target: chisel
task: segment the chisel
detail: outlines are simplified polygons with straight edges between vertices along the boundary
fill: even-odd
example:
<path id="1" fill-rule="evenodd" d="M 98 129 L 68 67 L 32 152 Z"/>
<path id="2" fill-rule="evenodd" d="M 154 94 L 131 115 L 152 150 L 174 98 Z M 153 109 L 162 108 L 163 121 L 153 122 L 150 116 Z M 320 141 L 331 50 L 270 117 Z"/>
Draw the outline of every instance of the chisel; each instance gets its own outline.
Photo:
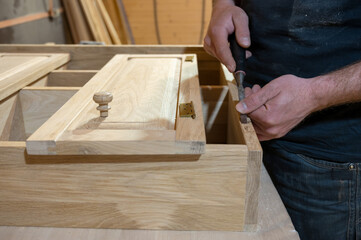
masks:
<path id="1" fill-rule="evenodd" d="M 245 97 L 244 89 L 243 86 L 243 82 L 245 74 L 245 62 L 246 58 L 245 49 L 238 44 L 236 40 L 235 33 L 232 33 L 229 37 L 230 49 L 233 57 L 236 63 L 236 68 L 233 74 L 237 84 L 238 91 L 239 101 L 242 101 Z M 245 114 L 240 114 L 240 119 L 241 123 L 247 123 L 247 115 Z"/>

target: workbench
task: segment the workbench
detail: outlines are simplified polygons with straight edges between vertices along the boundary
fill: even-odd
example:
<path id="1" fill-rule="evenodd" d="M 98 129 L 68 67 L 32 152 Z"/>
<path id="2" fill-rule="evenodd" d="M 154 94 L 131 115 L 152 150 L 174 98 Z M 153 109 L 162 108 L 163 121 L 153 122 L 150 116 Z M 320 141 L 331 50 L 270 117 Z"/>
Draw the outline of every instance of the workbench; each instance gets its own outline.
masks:
<path id="1" fill-rule="evenodd" d="M 251 122 L 240 124 L 239 113 L 234 110 L 238 101 L 237 88 L 232 75 L 215 59 L 210 56 L 199 46 L 58 46 L 0 45 L 0 50 L 3 54 L 3 69 L 19 69 L 5 71 L 7 77 L 2 80 L 2 108 L 3 114 L 1 140 L 2 182 L 2 224 L 12 226 L 40 226 L 61 228 L 36 228 L 2 227 L 0 233 L 12 234 L 23 228 L 25 234 L 55 234 L 65 228 L 77 237 L 94 231 L 98 234 L 124 235 L 132 238 L 139 234 L 159 238 L 180 239 L 192 237 L 199 239 L 217 238 L 228 239 L 244 237 L 263 239 L 291 239 L 298 236 L 265 170 L 261 168 L 262 151 Z M 80 116 L 77 111 L 84 108 L 82 104 L 98 89 L 104 91 L 101 87 L 106 78 L 117 75 L 113 82 L 121 87 L 138 74 L 139 68 L 147 77 L 151 71 L 156 80 L 161 71 L 171 70 L 164 64 L 181 63 L 179 103 L 195 101 L 195 115 L 190 120 L 178 117 L 176 127 L 170 124 L 167 132 L 153 142 L 148 138 L 140 138 L 142 146 L 150 146 L 146 149 L 133 142 L 118 142 L 118 138 L 122 136 L 122 128 L 129 125 L 129 118 L 124 118 L 127 124 L 120 123 L 116 139 L 104 142 L 99 124 L 104 122 L 89 103 L 91 116 L 84 114 L 86 122 L 80 124 L 79 131 L 72 128 L 56 146 L 58 137 L 51 141 L 53 135 L 49 130 L 70 126 L 64 118 L 72 108 L 74 112 L 71 116 Z M 119 60 L 148 63 L 140 68 L 133 64 L 120 68 Z M 176 143 L 170 142 L 175 137 L 160 141 L 177 130 Z M 124 72 L 129 73 L 122 84 L 117 83 Z M 160 65 L 157 71 L 152 65 L 156 58 Z M 116 120 L 112 119 L 106 127 L 113 126 Z M 189 91 L 182 87 L 183 81 L 189 87 Z M 188 140 L 188 136 L 194 136 L 194 143 Z M 117 94 L 117 102 L 124 94 Z M 168 91 L 160 90 L 155 96 Z M 153 82 L 150 86 L 162 86 Z M 103 130 L 107 134 L 116 131 Z M 78 134 L 94 134 L 82 137 Z M 104 90 L 116 90 L 112 87 Z M 96 141 L 102 145 L 93 145 Z M 77 230 L 84 227 L 89 230 Z"/>

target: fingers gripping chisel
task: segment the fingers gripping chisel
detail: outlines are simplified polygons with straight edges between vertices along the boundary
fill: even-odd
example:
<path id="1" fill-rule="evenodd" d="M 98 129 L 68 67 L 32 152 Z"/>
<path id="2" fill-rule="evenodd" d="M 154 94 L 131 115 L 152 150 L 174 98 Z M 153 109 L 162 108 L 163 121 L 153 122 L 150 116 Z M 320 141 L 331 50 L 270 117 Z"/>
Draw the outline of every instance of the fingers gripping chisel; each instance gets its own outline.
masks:
<path id="1" fill-rule="evenodd" d="M 233 57 L 236 63 L 236 68 L 233 74 L 237 84 L 238 91 L 239 101 L 242 101 L 245 97 L 243 82 L 245 74 L 245 64 L 246 56 L 245 49 L 238 44 L 235 35 L 235 33 L 232 33 L 229 37 L 230 49 Z M 240 119 L 241 123 L 247 123 L 247 115 L 245 114 L 240 114 Z"/>

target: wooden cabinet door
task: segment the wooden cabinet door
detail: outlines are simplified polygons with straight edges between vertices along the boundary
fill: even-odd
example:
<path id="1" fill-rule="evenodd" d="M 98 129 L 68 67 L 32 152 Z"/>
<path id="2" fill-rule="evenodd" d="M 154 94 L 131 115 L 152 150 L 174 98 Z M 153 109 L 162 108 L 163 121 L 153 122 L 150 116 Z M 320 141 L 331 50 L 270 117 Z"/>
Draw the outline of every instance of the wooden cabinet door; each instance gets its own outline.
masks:
<path id="1" fill-rule="evenodd" d="M 69 54 L 58 54 L 24 53 L 0 53 L 0 101 L 4 99 L 19 90 L 55 69 L 61 66 L 69 61 Z"/>
<path id="2" fill-rule="evenodd" d="M 89 82 L 27 140 L 27 150 L 29 155 L 131 155 L 174 154 L 200 154 L 205 152 L 205 133 L 202 113 L 196 55 L 115 55 Z M 113 99 L 108 105 L 110 109 L 107 117 L 101 117 L 97 109 L 98 104 L 94 102 L 93 97 L 96 92 L 108 92 L 113 95 Z M 195 117 L 180 117 L 179 104 L 193 102 Z"/>

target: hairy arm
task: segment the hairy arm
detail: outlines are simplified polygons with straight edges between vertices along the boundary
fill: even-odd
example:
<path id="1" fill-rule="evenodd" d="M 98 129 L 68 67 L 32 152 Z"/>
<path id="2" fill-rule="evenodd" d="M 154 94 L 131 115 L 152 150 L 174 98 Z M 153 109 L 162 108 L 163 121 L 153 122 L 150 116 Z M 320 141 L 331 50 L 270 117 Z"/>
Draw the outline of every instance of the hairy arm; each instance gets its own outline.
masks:
<path id="1" fill-rule="evenodd" d="M 270 82 L 262 88 L 256 84 L 252 89 L 248 88 L 245 89 L 246 94 L 246 98 L 237 105 L 237 110 L 242 113 L 246 113 L 253 121 L 254 126 L 258 136 L 261 141 L 282 137 L 303 120 L 309 114 L 332 106 L 361 101 L 361 61 L 334 72 L 308 79 L 302 78 L 292 75 L 284 75 Z"/>
<path id="2" fill-rule="evenodd" d="M 361 101 L 361 62 L 357 63 L 353 64 L 334 72 L 314 78 L 314 84 L 313 82 L 312 92 L 315 98 L 315 102 L 318 102 L 316 110 L 320 110 L 332 106 L 353 102 Z"/>

